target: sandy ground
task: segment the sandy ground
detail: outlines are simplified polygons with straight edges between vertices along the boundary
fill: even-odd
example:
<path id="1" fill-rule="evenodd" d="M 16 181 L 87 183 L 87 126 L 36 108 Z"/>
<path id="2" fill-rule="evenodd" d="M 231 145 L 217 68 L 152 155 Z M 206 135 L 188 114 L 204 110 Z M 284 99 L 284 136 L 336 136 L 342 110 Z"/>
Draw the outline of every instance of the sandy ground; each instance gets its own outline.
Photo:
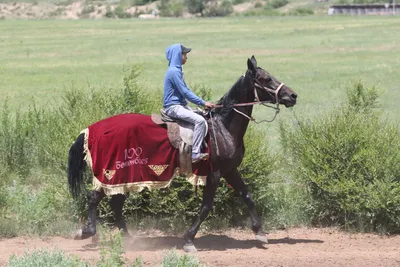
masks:
<path id="1" fill-rule="evenodd" d="M 195 254 L 202 262 L 212 266 L 319 266 L 355 266 L 360 267 L 377 266 L 400 266 L 400 236 L 380 236 L 372 234 L 351 234 L 331 229 L 311 229 L 299 228 L 287 230 L 268 233 L 269 244 L 263 245 L 254 239 L 251 231 L 233 230 L 217 233 L 209 233 L 197 236 L 195 243 L 199 251 Z M 75 240 L 71 238 L 54 237 L 46 239 L 19 237 L 0 240 L 0 265 L 4 267 L 12 254 L 22 255 L 28 248 L 31 252 L 34 248 L 57 248 L 68 253 L 93 262 L 99 259 L 99 245 L 91 239 L 83 240 Z M 177 236 L 166 235 L 159 233 L 153 235 L 146 233 L 131 233 L 133 237 L 125 238 L 125 257 L 132 263 L 136 257 L 141 257 L 144 266 L 153 266 L 160 263 L 165 251 L 176 247 L 179 253 L 183 253 L 182 248 L 183 243 L 181 238 Z"/>

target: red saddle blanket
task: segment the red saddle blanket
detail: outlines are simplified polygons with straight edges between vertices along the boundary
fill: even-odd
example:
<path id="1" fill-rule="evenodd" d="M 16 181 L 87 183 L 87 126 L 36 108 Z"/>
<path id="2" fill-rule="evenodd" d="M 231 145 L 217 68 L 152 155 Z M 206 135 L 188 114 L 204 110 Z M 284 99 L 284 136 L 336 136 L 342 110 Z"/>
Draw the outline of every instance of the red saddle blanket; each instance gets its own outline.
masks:
<path id="1" fill-rule="evenodd" d="M 108 195 L 124 193 L 131 191 L 140 191 L 145 188 L 154 189 L 167 187 L 175 176 L 179 174 L 179 150 L 172 146 L 169 141 L 166 128 L 156 124 L 152 121 L 150 116 L 130 113 L 131 114 L 123 114 L 107 118 L 91 125 L 84 131 L 85 135 L 85 143 L 86 161 L 92 169 L 94 175 L 93 182 L 94 190 L 100 191 L 102 190 Z M 209 171 L 209 165 L 208 161 L 203 161 L 192 165 L 193 175 L 186 176 L 192 184 L 205 184 L 205 178 Z"/>

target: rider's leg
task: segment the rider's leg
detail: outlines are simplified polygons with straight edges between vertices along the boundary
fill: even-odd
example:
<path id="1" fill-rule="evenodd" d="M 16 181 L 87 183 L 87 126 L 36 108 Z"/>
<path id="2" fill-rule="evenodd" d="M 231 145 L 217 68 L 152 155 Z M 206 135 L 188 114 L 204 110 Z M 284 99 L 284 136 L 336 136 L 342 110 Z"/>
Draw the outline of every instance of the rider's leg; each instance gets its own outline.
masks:
<path id="1" fill-rule="evenodd" d="M 192 154 L 200 154 L 200 148 L 206 134 L 206 122 L 204 118 L 200 115 L 193 112 L 190 108 L 179 105 L 175 105 L 166 109 L 166 114 L 171 117 L 183 120 L 194 124 L 194 132 L 193 139 Z"/>

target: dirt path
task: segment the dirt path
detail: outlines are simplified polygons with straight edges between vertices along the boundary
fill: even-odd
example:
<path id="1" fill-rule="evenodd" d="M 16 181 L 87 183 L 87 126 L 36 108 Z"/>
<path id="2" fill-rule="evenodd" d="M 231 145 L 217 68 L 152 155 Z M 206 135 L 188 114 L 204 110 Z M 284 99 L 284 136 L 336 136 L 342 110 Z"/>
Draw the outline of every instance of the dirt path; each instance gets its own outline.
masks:
<path id="1" fill-rule="evenodd" d="M 350 234 L 330 229 L 307 229 L 302 228 L 269 233 L 269 245 L 262 245 L 254 239 L 251 231 L 243 231 L 233 230 L 221 233 L 199 235 L 195 243 L 200 251 L 196 254 L 202 261 L 210 266 L 316 266 L 355 266 L 359 267 L 378 266 L 400 266 L 400 236 L 384 237 L 371 234 Z M 17 238 L 0 240 L 0 265 L 5 266 L 11 254 L 22 255 L 27 249 L 42 248 L 58 248 L 68 253 L 76 255 L 86 260 L 94 261 L 99 259 L 99 247 L 90 240 L 76 240 L 56 237 L 45 240 L 37 238 Z M 175 247 L 182 249 L 182 238 L 160 234 L 154 235 L 134 233 L 132 238 L 125 239 L 125 256 L 131 261 L 140 256 L 144 266 L 153 266 L 161 261 L 164 251 Z"/>

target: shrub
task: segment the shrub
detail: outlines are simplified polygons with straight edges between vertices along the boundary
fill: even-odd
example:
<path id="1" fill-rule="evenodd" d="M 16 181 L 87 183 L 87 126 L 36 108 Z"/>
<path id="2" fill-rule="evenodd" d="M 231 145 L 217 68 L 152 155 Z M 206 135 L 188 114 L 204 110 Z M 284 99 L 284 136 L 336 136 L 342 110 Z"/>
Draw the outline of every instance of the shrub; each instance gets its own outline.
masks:
<path id="1" fill-rule="evenodd" d="M 202 15 L 205 8 L 205 1 L 203 0 L 185 0 L 184 2 L 186 7 L 190 13 L 194 14 L 199 13 Z"/>
<path id="2" fill-rule="evenodd" d="M 113 237 L 109 237 L 112 239 L 104 239 L 109 241 L 108 242 L 102 241 L 100 245 L 101 249 L 101 258 L 95 265 L 91 265 L 87 262 L 81 260 L 75 256 L 71 256 L 57 249 L 50 251 L 45 249 L 35 250 L 31 253 L 27 250 L 24 255 L 19 257 L 12 255 L 7 266 L 10 267 L 24 267 L 28 266 L 37 267 L 51 267 L 55 266 L 60 267 L 70 267 L 109 266 L 118 267 L 123 266 L 142 267 L 142 262 L 139 256 L 133 263 L 128 263 L 119 259 L 113 256 L 122 255 L 122 243 L 119 241 L 115 241 L 120 239 L 119 234 L 117 234 Z M 179 255 L 175 249 L 165 251 L 160 265 L 155 265 L 153 266 L 172 267 L 195 267 L 208 266 L 201 264 L 198 258 L 192 255 Z M 113 247 L 115 242 L 118 248 Z M 114 252 L 116 254 L 111 256 Z"/>
<path id="3" fill-rule="evenodd" d="M 161 0 L 159 4 L 158 3 L 158 8 L 160 11 L 160 16 L 169 17 L 178 17 L 182 15 L 183 13 L 184 8 L 184 4 L 182 1 L 178 0 Z"/>
<path id="4" fill-rule="evenodd" d="M 9 259 L 8 267 L 24 267 L 28 266 L 37 267 L 55 267 L 53 266 L 62 267 L 77 267 L 90 266 L 89 263 L 83 262 L 78 260 L 77 258 L 66 255 L 65 253 L 58 250 L 49 251 L 42 249 L 40 250 L 36 250 L 31 253 L 25 252 L 24 256 L 20 257 L 14 255 Z"/>
<path id="5" fill-rule="evenodd" d="M 100 259 L 97 264 L 98 267 L 104 267 L 113 266 L 118 267 L 122 266 L 126 263 L 127 259 L 123 255 L 124 251 L 122 235 L 121 232 L 114 233 L 110 232 L 107 234 L 102 231 L 101 230 L 100 249 Z"/>
<path id="6" fill-rule="evenodd" d="M 95 11 L 95 7 L 94 6 L 89 4 L 85 4 L 84 7 L 83 7 L 80 15 L 83 16 L 83 15 L 87 15 Z"/>
<path id="7" fill-rule="evenodd" d="M 175 250 L 165 251 L 163 258 L 161 267 L 195 267 L 206 266 L 201 264 L 197 257 L 190 255 L 185 254 L 183 255 L 177 255 L 179 254 Z"/>
<path id="8" fill-rule="evenodd" d="M 130 13 L 126 12 L 124 8 L 120 5 L 116 6 L 114 10 L 112 10 L 110 6 L 107 5 L 107 7 L 105 15 L 106 18 L 120 18 L 122 19 L 127 18 L 131 18 L 132 16 Z"/>
<path id="9" fill-rule="evenodd" d="M 259 8 L 263 7 L 263 3 L 261 1 L 257 1 L 254 6 L 255 8 Z"/>
<path id="10" fill-rule="evenodd" d="M 279 11 L 275 9 L 271 9 L 270 7 L 266 6 L 263 7 L 265 8 L 258 8 L 247 11 L 246 11 L 240 15 L 247 16 L 280 16 L 282 15 Z"/>
<path id="11" fill-rule="evenodd" d="M 241 4 L 246 2 L 246 0 L 233 0 L 232 3 L 234 5 L 236 5 Z"/>
<path id="12" fill-rule="evenodd" d="M 267 6 L 268 7 L 275 9 L 282 7 L 288 4 L 290 2 L 287 0 L 270 0 L 272 1 L 268 1 Z"/>
<path id="13" fill-rule="evenodd" d="M 222 16 L 226 16 L 232 13 L 233 11 L 233 7 L 231 1 L 227 0 L 223 0 L 221 3 L 215 2 L 210 2 L 207 6 L 204 12 L 204 15 L 207 16 L 211 17 Z"/>
<path id="14" fill-rule="evenodd" d="M 131 14 L 127 13 L 121 5 L 119 5 L 114 9 L 114 13 L 116 17 L 121 18 L 130 18 L 131 16 Z"/>
<path id="15" fill-rule="evenodd" d="M 311 204 L 313 208 L 313 223 L 326 225 L 337 224 L 362 230 L 369 230 L 395 232 L 400 229 L 400 198 L 398 194 L 400 190 L 400 137 L 399 128 L 380 118 L 376 110 L 376 101 L 379 94 L 376 88 L 366 88 L 360 82 L 348 90 L 346 103 L 330 112 L 314 119 L 311 123 L 300 121 L 297 128 L 288 129 L 288 125 L 281 125 L 281 132 L 284 149 L 291 157 L 295 178 L 305 183 L 312 199 Z"/>
<path id="16" fill-rule="evenodd" d="M 311 8 L 307 8 L 299 7 L 297 8 L 293 11 L 289 12 L 289 15 L 296 15 L 300 16 L 313 15 L 314 13 L 314 12 Z"/>
<path id="17" fill-rule="evenodd" d="M 68 202 L 60 201 L 59 196 L 61 195 L 60 188 L 51 188 L 51 185 L 36 192 L 32 187 L 22 186 L 15 182 L 15 185 L 8 188 L 7 213 L 11 215 L 7 220 L 3 220 L 3 222 L 13 222 L 14 224 L 13 228 L 18 234 L 41 235 L 51 235 L 56 234 L 60 235 L 69 234 L 69 231 L 74 229 L 72 220 L 68 216 L 70 206 Z M 2 235 L 9 236 L 9 231 L 4 231 Z"/>

